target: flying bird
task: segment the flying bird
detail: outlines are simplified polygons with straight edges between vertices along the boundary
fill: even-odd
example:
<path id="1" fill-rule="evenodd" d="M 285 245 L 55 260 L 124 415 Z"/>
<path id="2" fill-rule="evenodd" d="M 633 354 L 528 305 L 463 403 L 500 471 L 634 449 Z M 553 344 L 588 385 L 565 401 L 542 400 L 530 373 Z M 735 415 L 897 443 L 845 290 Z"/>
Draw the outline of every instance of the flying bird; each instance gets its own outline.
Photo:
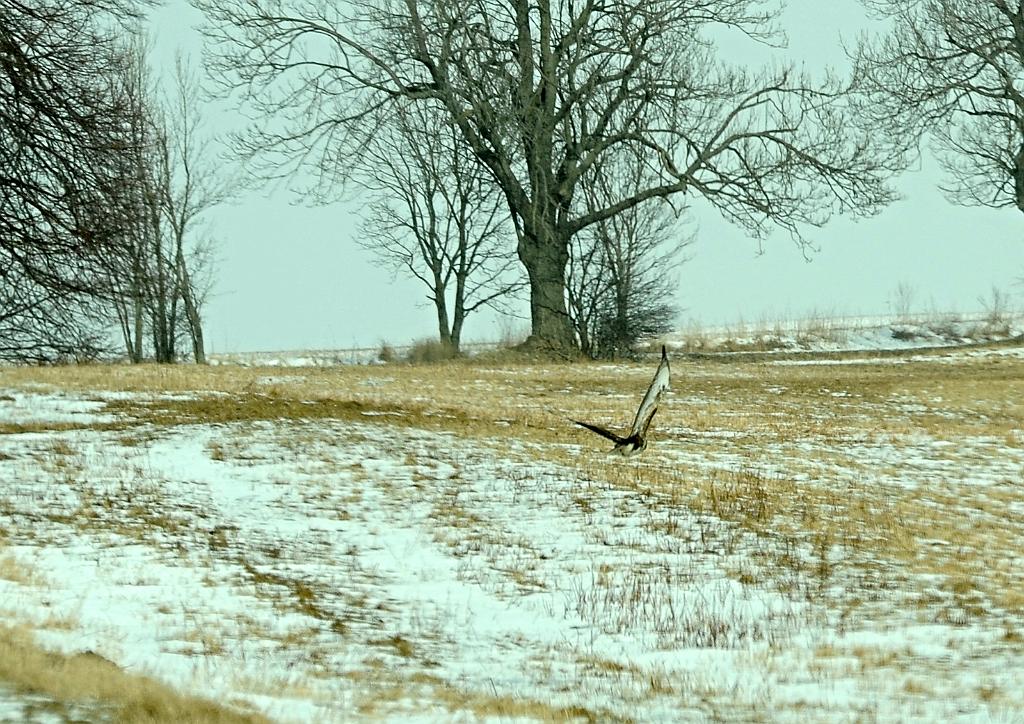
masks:
<path id="1" fill-rule="evenodd" d="M 658 407 L 661 395 L 670 386 L 670 369 L 665 346 L 663 344 L 660 364 L 650 385 L 640 405 L 628 435 L 621 436 L 597 425 L 572 419 L 572 422 L 588 429 L 614 442 L 614 447 L 611 452 L 626 456 L 643 451 L 647 445 L 647 433 Z"/>

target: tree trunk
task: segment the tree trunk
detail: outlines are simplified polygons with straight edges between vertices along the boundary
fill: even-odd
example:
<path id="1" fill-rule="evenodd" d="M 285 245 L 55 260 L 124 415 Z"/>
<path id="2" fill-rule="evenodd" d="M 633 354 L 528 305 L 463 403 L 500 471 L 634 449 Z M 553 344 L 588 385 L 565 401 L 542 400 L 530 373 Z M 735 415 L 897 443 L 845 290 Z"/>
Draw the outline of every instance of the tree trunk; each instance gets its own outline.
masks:
<path id="1" fill-rule="evenodd" d="M 180 238 L 177 243 L 176 258 L 175 263 L 180 291 L 192 344 L 194 360 L 196 364 L 206 364 L 203 330 L 199 310 L 192 287 L 183 251 L 183 244 Z"/>
<path id="2" fill-rule="evenodd" d="M 141 363 L 144 358 L 144 343 L 147 288 L 148 283 L 146 265 L 150 227 L 148 215 L 149 207 L 138 206 L 133 202 L 132 213 L 137 215 L 131 230 L 132 239 L 130 248 L 131 258 L 130 280 L 131 326 L 130 331 L 131 345 L 128 351 L 131 362 L 135 364 Z M 135 181 L 140 184 L 144 183 L 140 165 Z"/>
<path id="3" fill-rule="evenodd" d="M 158 222 L 153 222 L 155 231 L 153 243 L 153 252 L 154 278 L 152 282 L 155 288 L 153 297 L 152 324 L 152 329 L 154 344 L 154 360 L 159 363 L 168 363 L 173 361 L 170 350 L 169 337 L 171 333 L 168 317 L 168 292 L 167 265 L 163 250 L 163 244 L 160 234 Z"/>
<path id="4" fill-rule="evenodd" d="M 449 342 L 451 349 L 454 354 L 458 355 L 460 351 L 461 339 L 461 332 L 464 322 L 465 315 L 464 300 L 457 294 L 454 307 L 452 323 L 449 338 Z"/>
<path id="5" fill-rule="evenodd" d="M 186 314 L 188 319 L 193 348 L 193 353 L 196 364 L 204 365 L 208 363 L 205 354 L 205 348 L 203 331 L 197 307 L 194 304 L 190 293 L 190 299 L 186 303 Z"/>
<path id="6" fill-rule="evenodd" d="M 630 349 L 629 298 L 624 280 L 620 277 L 616 291 L 616 303 L 613 342 L 613 356 L 617 358 L 627 354 Z"/>
<path id="7" fill-rule="evenodd" d="M 1014 181 L 1015 201 L 1018 209 L 1024 212 L 1024 144 L 1022 144 L 1015 157 L 1015 166 L 1013 170 L 1014 176 Z"/>
<path id="8" fill-rule="evenodd" d="M 464 218 L 460 222 L 460 249 L 458 265 L 455 270 L 455 289 L 453 301 L 453 313 L 450 338 L 453 353 L 458 355 L 460 351 L 461 339 L 461 333 L 466 314 L 466 284 L 469 274 L 469 270 L 465 260 L 468 243 L 464 233 L 468 223 Z"/>
<path id="9" fill-rule="evenodd" d="M 523 346 L 530 348 L 562 354 L 571 354 L 576 348 L 576 342 L 565 302 L 565 273 L 569 255 L 567 243 L 551 232 L 531 236 L 526 230 L 519 244 L 519 256 L 528 274 L 530 289 L 530 302 L 532 331 Z"/>
<path id="10" fill-rule="evenodd" d="M 133 287 L 132 295 L 134 334 L 133 338 L 132 363 L 142 363 L 143 357 L 145 310 L 143 284 L 141 276 L 141 262 L 135 261 L 139 266 L 138 276 L 133 280 Z"/>
<path id="11" fill-rule="evenodd" d="M 446 322 L 440 321 L 440 310 L 439 312 L 439 329 L 438 338 L 441 345 L 449 348 L 453 345 L 452 341 L 451 334 L 447 328 Z"/>
<path id="12" fill-rule="evenodd" d="M 449 321 L 446 296 L 446 285 L 444 281 L 442 271 L 436 267 L 433 270 L 434 285 L 432 291 L 437 317 L 439 341 L 442 345 L 451 346 L 452 342 Z"/>
<path id="13" fill-rule="evenodd" d="M 177 285 L 177 272 L 173 264 L 172 258 L 168 254 L 167 263 L 167 293 L 168 305 L 166 311 L 167 353 L 167 363 L 177 362 L 177 339 L 180 321 L 178 310 L 180 292 Z"/>
<path id="14" fill-rule="evenodd" d="M 134 362 L 132 357 L 134 346 L 132 341 L 129 312 L 127 305 L 123 299 L 116 299 L 112 305 L 115 311 L 129 361 Z"/>

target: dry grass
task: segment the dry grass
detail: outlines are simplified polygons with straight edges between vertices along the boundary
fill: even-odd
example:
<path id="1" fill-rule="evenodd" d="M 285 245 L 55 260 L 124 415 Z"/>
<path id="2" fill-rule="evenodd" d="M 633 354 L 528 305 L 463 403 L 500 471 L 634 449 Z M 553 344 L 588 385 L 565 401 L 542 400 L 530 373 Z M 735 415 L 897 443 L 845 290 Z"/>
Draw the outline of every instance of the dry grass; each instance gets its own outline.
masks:
<path id="1" fill-rule="evenodd" d="M 41 579 L 37 573 L 20 565 L 12 556 L 2 553 L 2 538 L 0 538 L 0 579 L 10 581 L 24 585 L 38 585 Z"/>
<path id="2" fill-rule="evenodd" d="M 520 696 L 516 697 L 482 693 L 469 693 L 451 686 L 441 679 L 430 675 L 418 674 L 407 680 L 387 682 L 388 674 L 382 668 L 372 673 L 377 685 L 372 694 L 365 697 L 357 704 L 359 713 L 374 720 L 388 720 L 399 718 L 404 709 L 402 703 L 413 697 L 433 702 L 447 709 L 453 716 L 467 713 L 488 721 L 525 720 L 540 722 L 612 722 L 627 721 L 608 712 L 595 712 L 580 706 L 559 706 Z M 365 678 L 360 672 L 356 678 Z"/>
<path id="3" fill-rule="evenodd" d="M 160 683 L 146 677 L 125 672 L 106 659 L 91 653 L 67 656 L 45 651 L 35 644 L 30 635 L 22 629 L 0 626 L 0 680 L 19 692 L 42 695 L 49 718 L 64 718 L 71 710 L 80 718 L 83 708 L 98 720 L 138 723 L 171 723 L 262 722 L 268 720 L 257 715 L 240 713 L 206 700 L 183 695 Z"/>

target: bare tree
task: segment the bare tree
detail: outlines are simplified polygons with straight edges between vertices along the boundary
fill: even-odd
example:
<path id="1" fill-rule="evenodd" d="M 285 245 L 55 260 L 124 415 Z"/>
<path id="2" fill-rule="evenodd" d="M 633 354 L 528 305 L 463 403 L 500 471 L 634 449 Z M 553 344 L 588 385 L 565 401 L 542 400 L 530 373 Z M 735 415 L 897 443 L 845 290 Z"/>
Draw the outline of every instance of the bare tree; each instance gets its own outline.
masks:
<path id="1" fill-rule="evenodd" d="M 122 123 L 123 143 L 116 157 L 122 182 L 111 191 L 108 208 L 120 218 L 121 253 L 115 257 L 109 272 L 113 291 L 111 301 L 129 360 L 136 364 L 145 359 L 145 327 L 150 296 L 149 281 L 152 251 L 160 237 L 162 228 L 155 168 L 155 128 L 152 116 L 156 103 L 146 57 L 150 49 L 139 33 L 135 32 L 121 49 L 121 69 L 117 79 L 117 91 L 122 98 L 124 113 Z"/>
<path id="2" fill-rule="evenodd" d="M 117 74 L 116 31 L 122 27 L 116 21 L 130 21 L 142 3 L 125 0 L 0 0 L 0 286 L 0 355 L 8 359 L 42 359 L 96 354 L 101 341 L 93 300 L 110 293 L 105 267 L 119 252 L 121 218 L 98 213 L 121 180 L 117 158 L 124 142 L 121 128 L 125 110 L 111 80 Z"/>
<path id="3" fill-rule="evenodd" d="M 583 353 L 594 358 L 616 358 L 630 355 L 640 339 L 660 335 L 672 330 L 679 310 L 676 303 L 677 271 L 683 260 L 680 252 L 687 240 L 672 237 L 679 233 L 677 226 L 662 223 L 674 218 L 670 212 L 658 218 L 644 217 L 650 208 L 638 207 L 622 214 L 607 222 L 601 222 L 574 239 L 567 286 L 570 316 Z"/>
<path id="4" fill-rule="evenodd" d="M 576 344 L 565 301 L 565 272 L 573 236 L 652 198 L 691 193 L 700 194 L 729 219 L 757 234 L 777 225 L 797 235 L 803 224 L 821 225 L 835 212 L 873 213 L 894 197 L 884 182 L 894 170 L 880 138 L 847 113 L 845 85 L 833 79 L 817 85 L 788 67 L 751 72 L 718 61 L 712 35 L 716 28 L 730 28 L 769 45 L 782 37 L 772 25 L 778 10 L 759 0 L 639 0 L 611 4 L 597 0 L 374 0 L 193 0 L 213 22 L 207 31 L 217 60 L 213 68 L 261 119 L 251 131 L 243 150 L 268 164 L 256 169 L 272 177 L 311 167 L 327 187 L 345 177 L 345 165 L 377 130 L 371 118 L 397 101 L 412 100 L 439 108 L 501 189 L 518 232 L 518 254 L 529 277 L 533 345 L 564 349 Z M 650 169 L 651 184 L 595 208 L 579 202 L 580 193 L 619 157 L 632 157 Z"/>
<path id="5" fill-rule="evenodd" d="M 207 240 L 201 233 L 202 218 L 211 208 L 228 200 L 229 192 L 212 149 L 212 140 L 204 134 L 198 109 L 199 91 L 197 79 L 180 56 L 176 61 L 173 92 L 161 93 L 147 65 L 147 47 L 138 39 L 125 50 L 122 92 L 131 111 L 125 120 L 129 151 L 123 155 L 124 183 L 116 200 L 125 219 L 126 252 L 114 274 L 120 292 L 114 299 L 114 307 L 131 361 L 143 360 L 144 337 L 147 330 L 155 361 L 172 363 L 178 356 L 179 342 L 183 336 L 189 338 L 195 362 L 205 363 L 201 309 L 206 290 L 196 282 L 206 273 L 211 257 Z"/>
<path id="6" fill-rule="evenodd" d="M 610 279 L 605 267 L 603 246 L 593 234 L 578 234 L 572 239 L 566 272 L 567 280 L 566 287 L 567 309 L 581 352 L 592 357 L 597 357 L 595 350 L 599 346 L 595 339 L 601 318 L 607 311 L 609 298 L 612 294 Z"/>
<path id="7" fill-rule="evenodd" d="M 376 196 L 360 229 L 360 244 L 378 256 L 383 265 L 407 273 L 424 284 L 437 315 L 439 341 L 455 353 L 459 351 L 464 323 L 469 315 L 487 305 L 498 307 L 521 285 L 511 239 L 513 231 L 504 202 L 490 178 L 462 142 L 458 132 L 431 108 L 409 104 L 393 115 L 371 142 L 363 161 L 366 186 Z"/>
<path id="8" fill-rule="evenodd" d="M 27 275 L 26 269 L 18 265 L 0 267 L 0 360 L 35 363 L 91 360 L 108 351 L 106 308 L 103 300 L 90 293 L 80 293 L 39 283 Z M 69 266 L 63 265 L 59 273 L 73 273 Z M 83 273 L 92 273 L 92 268 L 85 268 Z"/>
<path id="9" fill-rule="evenodd" d="M 892 21 L 892 31 L 878 39 L 863 38 L 852 55 L 867 92 L 862 112 L 878 128 L 913 148 L 923 136 L 928 138 L 949 179 L 942 187 L 953 203 L 997 207 L 1014 206 L 1024 212 L 1024 3 L 1012 0 L 864 0 L 866 5 Z"/>
<path id="10" fill-rule="evenodd" d="M 209 242 L 201 236 L 201 227 L 207 212 L 231 199 L 231 191 L 225 175 L 218 167 L 223 163 L 214 149 L 213 139 L 204 129 L 198 106 L 201 94 L 198 78 L 180 54 L 175 63 L 175 89 L 167 99 L 163 133 L 158 136 L 160 153 L 159 173 L 161 210 L 168 226 L 173 256 L 172 264 L 176 294 L 181 298 L 194 360 L 198 365 L 206 362 L 201 312 L 206 290 L 199 282 L 199 275 L 207 272 L 212 258 Z"/>
<path id="11" fill-rule="evenodd" d="M 663 199 L 654 199 L 597 223 L 575 237 L 572 244 L 567 276 L 568 311 L 582 352 L 592 357 L 617 357 L 630 354 L 637 341 L 642 338 L 665 333 L 671 329 L 676 317 L 676 273 L 683 260 L 682 253 L 693 237 L 683 234 L 679 222 L 681 211 L 672 207 Z M 600 207 L 602 199 L 624 194 L 624 190 L 615 186 L 643 186 L 644 168 L 625 166 L 601 176 L 601 182 L 586 191 L 591 203 Z"/>

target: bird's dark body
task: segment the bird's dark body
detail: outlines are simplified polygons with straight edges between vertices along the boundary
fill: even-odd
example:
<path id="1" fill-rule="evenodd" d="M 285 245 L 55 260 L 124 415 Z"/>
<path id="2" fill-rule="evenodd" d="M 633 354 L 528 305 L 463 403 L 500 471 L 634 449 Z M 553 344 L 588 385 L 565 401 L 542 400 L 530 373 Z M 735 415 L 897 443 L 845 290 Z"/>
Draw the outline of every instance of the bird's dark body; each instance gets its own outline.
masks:
<path id="1" fill-rule="evenodd" d="M 647 446 L 647 440 L 645 436 L 638 433 L 623 437 L 597 425 L 577 420 L 572 420 L 573 422 L 594 432 L 614 442 L 615 444 L 611 452 L 627 456 L 644 450 Z"/>

